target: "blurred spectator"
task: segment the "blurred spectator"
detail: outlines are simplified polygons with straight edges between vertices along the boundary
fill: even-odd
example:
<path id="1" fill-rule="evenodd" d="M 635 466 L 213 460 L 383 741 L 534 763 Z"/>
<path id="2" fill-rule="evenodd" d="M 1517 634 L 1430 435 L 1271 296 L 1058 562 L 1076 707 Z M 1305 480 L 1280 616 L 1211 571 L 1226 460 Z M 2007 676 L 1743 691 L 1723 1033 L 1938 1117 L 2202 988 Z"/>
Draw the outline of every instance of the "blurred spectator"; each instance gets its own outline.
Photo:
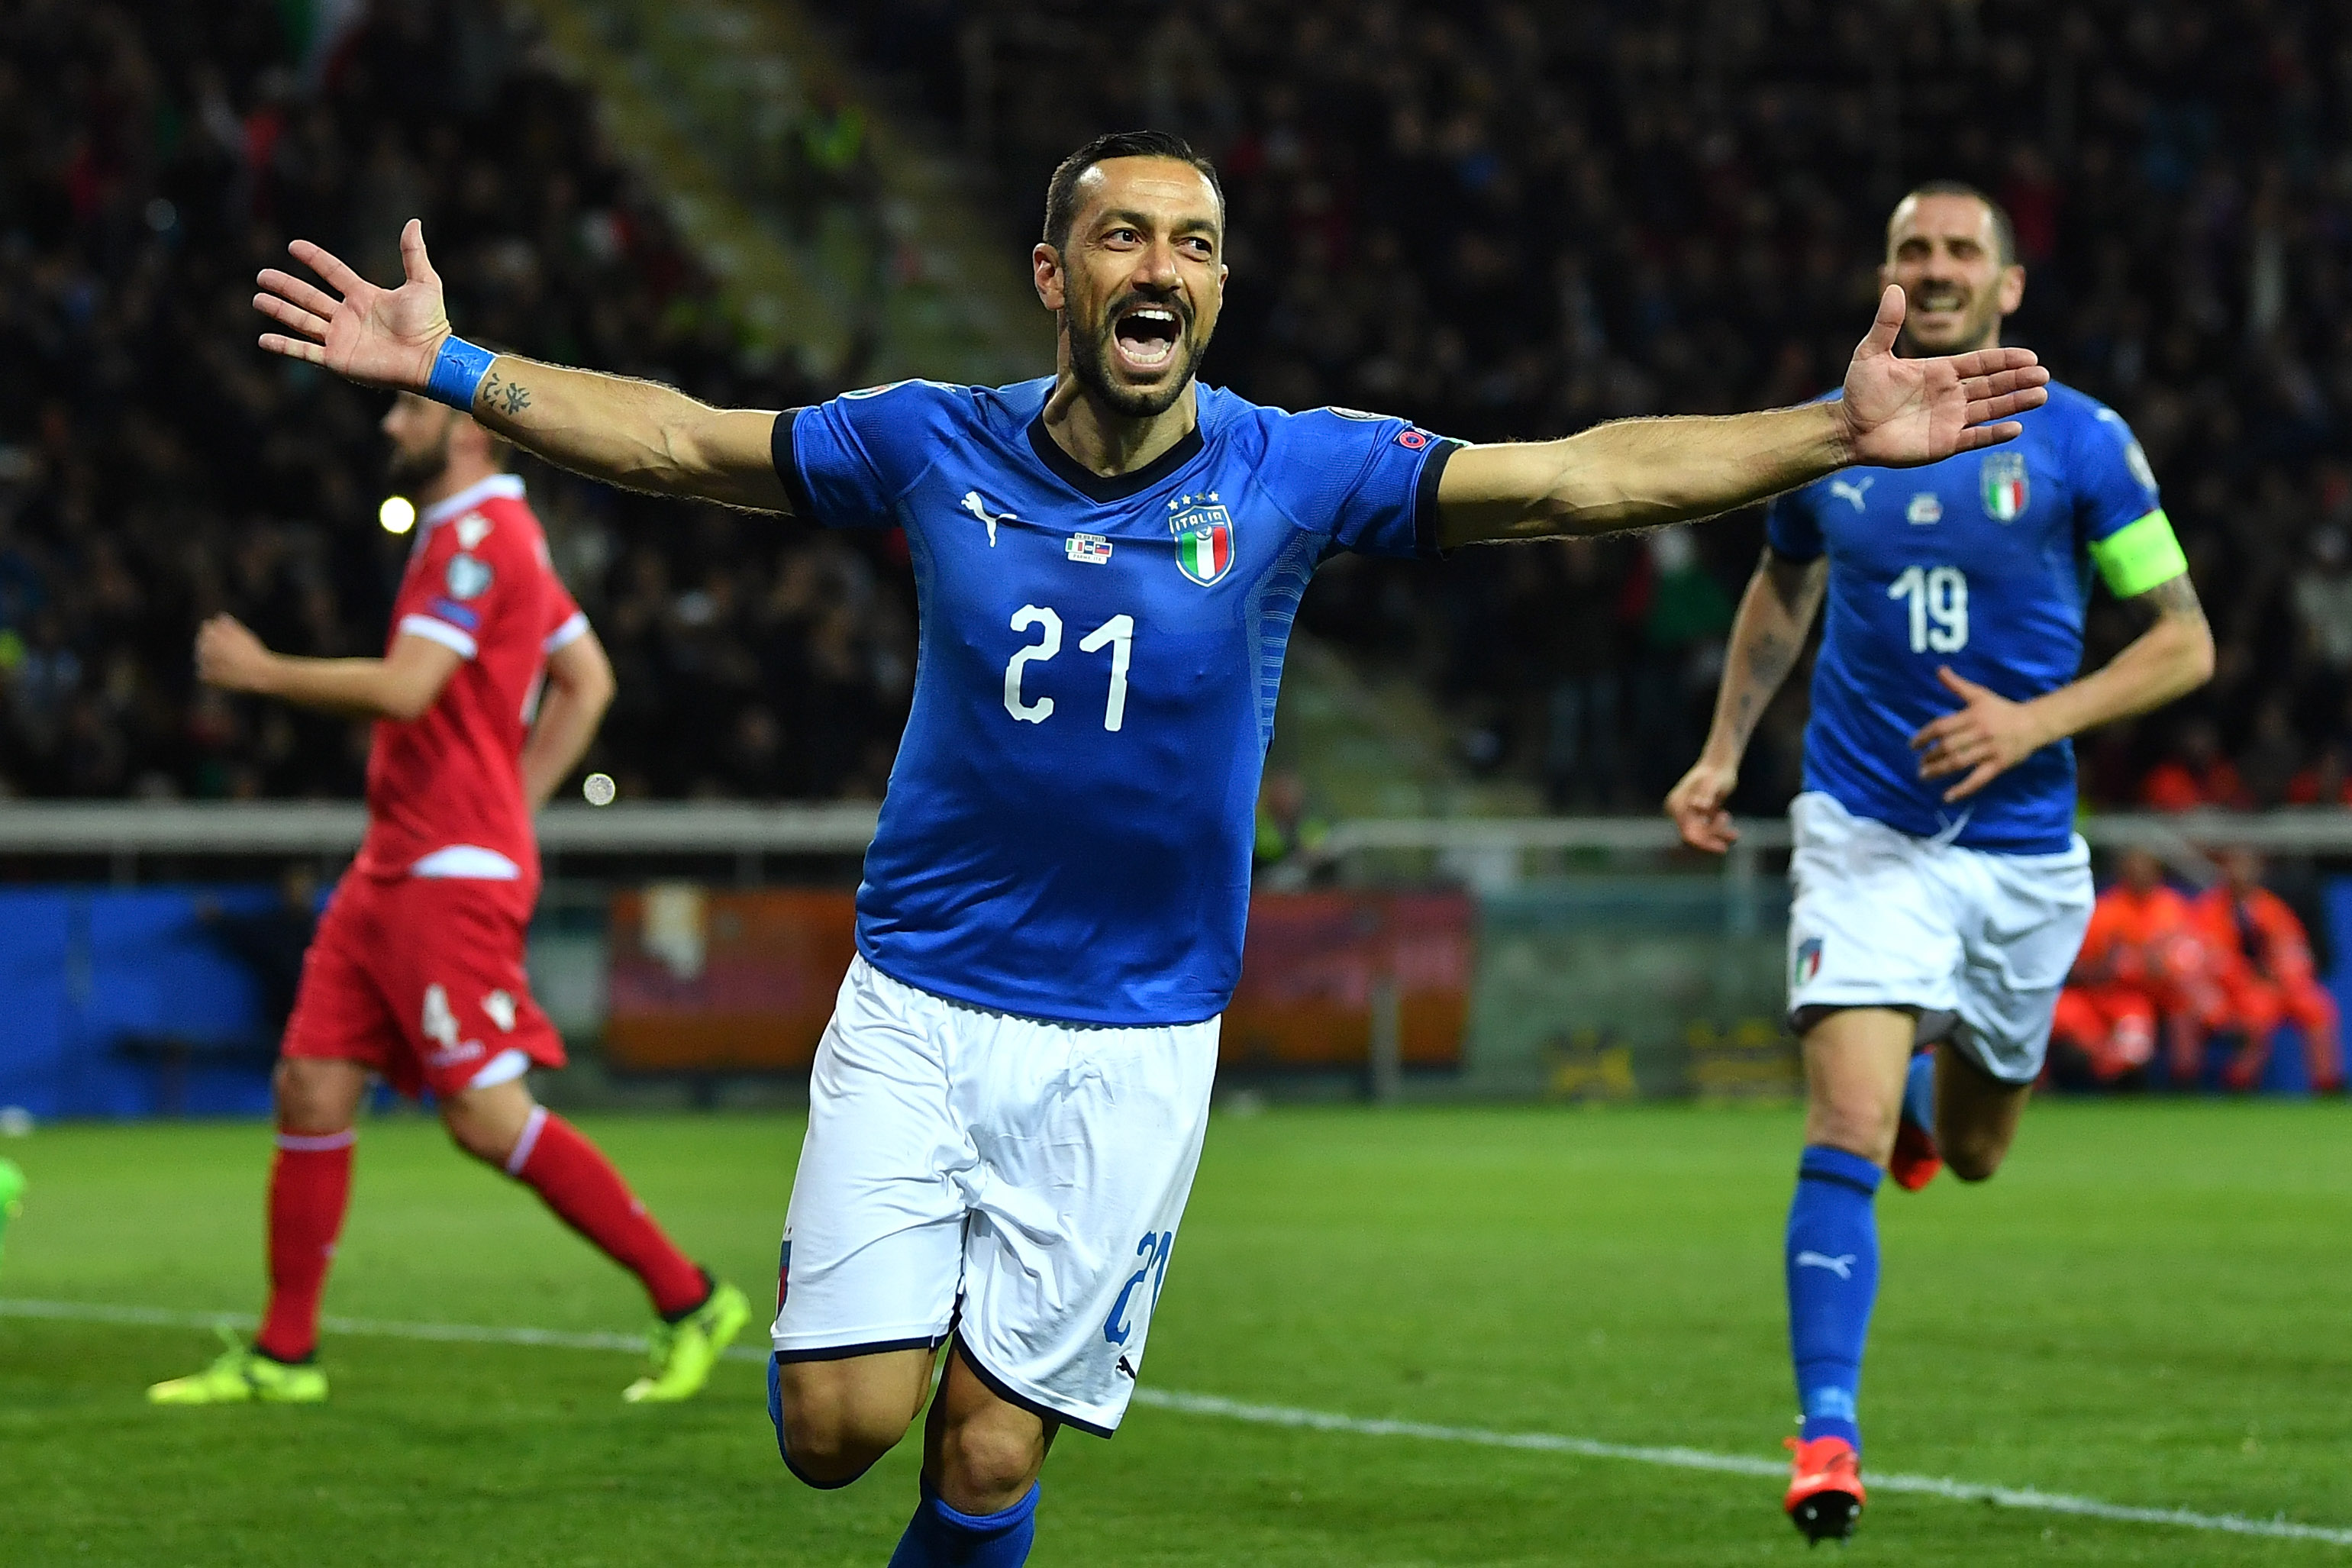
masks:
<path id="1" fill-rule="evenodd" d="M 2142 1086 L 2154 1059 L 2159 1026 L 2170 1039 L 2169 1061 L 2200 1061 L 2205 1039 L 2226 1017 L 2215 966 L 2186 898 L 2165 883 L 2161 863 L 2151 851 L 2133 847 L 2118 854 L 2116 880 L 2099 895 L 2083 945 L 2059 1001 L 2053 1029 L 2053 1074 L 2063 1084 L 2089 1087 Z"/>
<path id="2" fill-rule="evenodd" d="M 2140 803 L 2155 810 L 2178 812 L 2207 807 L 2240 807 L 2252 804 L 2237 768 L 2222 752 L 2220 733 L 2212 721 L 2198 716 L 2182 724 L 2170 755 L 2150 771 L 2141 787 Z"/>
<path id="3" fill-rule="evenodd" d="M 358 793 L 365 735 L 335 720 L 246 705 L 194 688 L 188 649 L 203 616 L 233 611 L 278 647 L 319 656 L 375 650 L 406 543 L 374 526 L 385 458 L 373 430 L 381 398 L 256 351 L 251 276 L 299 233 L 387 278 L 402 221 L 424 217 L 458 320 L 478 341 L 668 382 L 716 402 L 782 408 L 818 395 L 789 365 L 750 360 L 712 280 L 670 230 L 663 203 L 605 149 L 590 100 L 554 72 L 503 5 L 414 0 L 352 6 L 348 27 L 314 33 L 310 7 L 238 0 L 194 6 L 152 0 L 33 1 L 0 7 L 0 794 L 163 796 L 348 795 Z M 905 706 L 914 639 L 903 549 L 887 535 L 822 537 L 794 525 L 627 496 L 527 466 L 559 569 L 599 626 L 625 684 L 591 761 L 640 795 L 703 793 L 830 796 L 877 790 Z M 767 608 L 794 574 L 823 584 L 829 614 L 777 618 Z"/>
<path id="4" fill-rule="evenodd" d="M 1879 11 L 1798 0 L 1717 7 L 1492 0 L 1436 9 L 1390 0 L 1168 7 L 1066 0 L 865 0 L 842 23 L 865 58 L 994 170 L 1008 244 L 1031 242 L 1046 172 L 1095 132 L 1150 122 L 1181 132 L 1218 160 L 1228 193 L 1231 285 L 1206 376 L 1267 403 L 1378 407 L 1470 439 L 1562 435 L 1607 417 L 1794 403 L 1833 384 L 1869 312 L 1887 208 L 1906 185 L 1929 176 L 1969 179 L 2009 204 L 2030 279 L 2008 336 L 2130 421 L 2160 479 L 2222 648 L 2221 675 L 2190 709 L 2210 726 L 2187 732 L 2167 713 L 2100 735 L 2084 786 L 2097 803 L 2242 804 L 2231 767 L 2275 780 L 2284 749 L 2252 731 L 2274 691 L 2302 747 L 2338 729 L 2352 626 L 2341 599 L 2352 481 L 2340 457 L 2352 401 L 2352 15 L 2341 7 L 2000 0 Z M 1642 697 L 1578 668 L 1503 689 L 1465 687 L 1465 644 L 1489 636 L 1494 584 L 1462 563 L 1400 579 L 1418 637 L 1347 637 L 1354 658 L 1417 666 L 1468 728 L 1507 737 L 1507 759 L 1561 805 L 1654 807 L 1618 791 L 1609 758 L 1634 754 L 1653 773 L 1690 760 L 1649 753 L 1693 732 L 1706 706 L 1647 629 L 1615 669 Z M 1299 624 L 1323 636 L 1396 616 L 1384 575 L 1351 569 L 1317 582 Z M 1692 531 L 1695 563 L 1732 593 L 1755 558 L 1752 525 Z M 1595 545 L 1597 576 L 1643 593 L 1643 544 Z M 2138 630 L 2133 616 L 2105 604 L 2094 616 L 2086 662 L 2100 663 Z M 1587 613 L 1581 589 L 1562 598 L 1562 618 Z M 1498 723 L 1498 701 L 1535 716 Z"/>
<path id="5" fill-rule="evenodd" d="M 305 954 L 317 924 L 320 904 L 320 879 L 306 864 L 289 864 L 279 879 L 278 901 L 266 910 L 247 914 L 228 914 L 209 899 L 196 905 L 196 918 L 212 940 L 247 968 L 259 992 L 265 1039 L 273 1057 L 291 1012 Z"/>
<path id="6" fill-rule="evenodd" d="M 1893 34 L 1869 10 L 1790 0 L 1715 8 L 1343 0 L 1150 8 L 1125 0 L 866 0 L 830 10 L 859 54 L 999 178 L 982 200 L 1025 251 L 1052 163 L 1097 131 L 1151 121 L 1184 132 L 1220 161 L 1229 196 L 1230 293 L 1206 375 L 1267 402 L 1382 407 L 1468 439 L 1558 436 L 1606 418 L 1794 402 L 1832 385 L 1868 314 L 1886 207 L 1917 178 L 1972 179 L 2011 204 L 2030 283 L 2009 335 L 2130 421 L 2159 478 L 2218 636 L 2220 672 L 2189 707 L 2085 738 L 2085 794 L 2103 805 L 2340 801 L 2352 669 L 2352 23 L 2341 7 L 2000 0 L 1908 9 Z M 198 618 L 225 608 L 291 651 L 335 655 L 374 647 L 403 543 L 376 533 L 375 398 L 255 352 L 250 276 L 300 232 L 388 276 L 398 219 L 423 215 L 468 335 L 751 406 L 793 407 L 822 394 L 788 364 L 751 361 L 711 279 L 671 231 L 661 200 L 604 147 L 593 110 L 497 5 L 378 0 L 337 31 L 276 0 L 25 0 L 0 9 L 0 795 L 289 795 L 355 793 L 361 752 L 339 722 L 213 700 L 191 689 L 185 647 Z M 915 649 L 904 544 L 642 500 L 528 470 L 559 566 L 607 640 L 623 688 L 593 762 L 637 795 L 872 793 L 886 774 Z M 1561 807 L 1648 810 L 1703 724 L 1714 619 L 1755 558 L 1753 521 L 1504 565 L 1332 562 L 1301 606 L 1301 628 L 1443 692 L 1477 766 L 1521 775 Z M 782 160 L 809 226 L 876 223 L 875 124 L 822 87 Z M 2085 661 L 2103 661 L 2137 626 L 2104 601 L 2092 615 Z M 1744 806 L 1777 809 L 1790 769 L 1750 766 Z M 1801 693 L 1767 719 L 1768 738 L 1801 719 Z M 887 237 L 856 229 L 882 269 Z M 844 589 L 823 614 L 810 583 Z"/>
<path id="7" fill-rule="evenodd" d="M 2352 562 L 2347 562 L 2347 533 L 2342 527 L 2331 525 L 2316 530 L 2311 537 L 2308 563 L 2294 585 L 2294 605 L 2311 654 L 2339 679 L 2352 673 Z"/>
<path id="8" fill-rule="evenodd" d="M 2217 977 L 2224 993 L 2230 1023 L 2244 1034 L 2243 1046 L 2224 1068 L 2224 1080 L 2232 1089 L 2248 1090 L 2260 1084 L 2279 1027 L 2294 1022 L 2302 1037 L 2312 1085 L 2317 1093 L 2342 1093 L 2344 1086 L 2336 1004 L 2318 981 L 2305 926 L 2286 902 L 2263 885 L 2263 860 L 2252 849 L 2232 848 L 2219 854 L 2225 880 L 2198 897 L 2193 910 L 2200 931 L 2218 960 Z"/>
<path id="9" fill-rule="evenodd" d="M 1271 886 L 1302 886 L 1311 878 L 1318 853 L 1330 836 L 1330 821 L 1312 808 L 1305 779 L 1293 769 L 1274 769 L 1263 780 L 1257 813 L 1254 858 L 1255 873 Z"/>

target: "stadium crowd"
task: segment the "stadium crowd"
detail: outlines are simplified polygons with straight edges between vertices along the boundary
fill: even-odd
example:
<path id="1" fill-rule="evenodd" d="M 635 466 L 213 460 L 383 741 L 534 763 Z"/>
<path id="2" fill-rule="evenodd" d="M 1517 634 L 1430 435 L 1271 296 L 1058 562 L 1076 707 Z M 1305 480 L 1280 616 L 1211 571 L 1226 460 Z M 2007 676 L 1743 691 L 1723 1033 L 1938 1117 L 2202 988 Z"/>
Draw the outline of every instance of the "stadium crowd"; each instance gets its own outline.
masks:
<path id="1" fill-rule="evenodd" d="M 257 352 L 252 277 L 296 235 L 315 238 L 378 279 L 396 278 L 400 223 L 423 216 L 457 318 L 480 341 L 662 379 L 717 400 L 786 407 L 814 395 L 790 367 L 747 364 L 710 280 L 678 242 L 656 199 L 603 148 L 591 105 L 495 7 L 421 0 L 372 5 L 348 32 L 306 38 L 307 7 L 247 0 L 188 6 L 160 0 L 25 0 L 0 8 L 0 795 L 235 797 L 356 794 L 365 737 L 340 721 L 225 699 L 194 686 L 189 649 L 200 619 L 227 609 L 283 651 L 323 655 L 377 653 L 405 542 L 374 526 L 385 449 L 373 426 L 384 400 Z M 878 791 L 912 675 L 911 605 L 887 542 L 835 540 L 735 515 L 640 501 L 534 468 L 528 474 L 565 575 L 604 635 L 622 683 L 594 758 L 633 795 L 826 795 Z"/>
<path id="2" fill-rule="evenodd" d="M 2352 468 L 2341 456 L 2352 387 L 2352 30 L 2340 9 L 2266 0 L 2006 0 L 1876 7 L 1801 0 L 1412 5 L 1391 0 L 1162 6 L 1085 0 L 871 0 L 853 25 L 862 54 L 993 154 L 1003 208 L 1024 225 L 1054 160 L 1100 127 L 1147 123 L 1181 131 L 1218 161 L 1229 190 L 1232 291 L 1206 374 L 1268 403 L 1389 409 L 1466 438 L 1562 435 L 1604 417 L 1788 404 L 1834 384 L 1869 313 L 1887 209 L 1912 181 L 1957 176 L 1998 195 L 2013 216 L 2030 287 L 2009 335 L 2132 421 L 2163 484 L 2221 645 L 2221 675 L 2193 704 L 2089 738 L 2084 788 L 2101 805 L 2346 801 L 2352 727 Z M 1541 777 L 1557 805 L 1649 809 L 1696 750 L 1732 602 L 1759 541 L 1752 525 L 1619 545 L 1482 552 L 1438 573 L 1334 562 L 1307 600 L 1301 623 L 1370 657 L 1413 663 L 1473 716 L 1472 760 Z M 1792 689 L 1751 752 L 1742 807 L 1776 810 L 1792 790 L 1802 693 Z M 2094 619 L 2091 657 L 2102 659 L 2137 628 L 2112 605 Z"/>
<path id="3" fill-rule="evenodd" d="M 2031 283 L 2011 335 L 2132 420 L 2164 485 L 2221 646 L 2220 677 L 2191 704 L 2087 740 L 2084 786 L 2103 805 L 2352 801 L 2352 465 L 2340 457 L 2352 390 L 2352 31 L 2330 10 L 2271 1 L 1926 5 L 1888 12 L 1808 1 L 1414 7 L 1386 0 L 1160 7 L 1061 0 L 866 0 L 836 22 L 911 112 L 940 113 L 994 163 L 1009 245 L 1022 244 L 1054 159 L 1106 124 L 1178 128 L 1218 159 L 1231 194 L 1233 291 L 1207 374 L 1270 403 L 1382 407 L 1469 438 L 1559 434 L 1605 417 L 1797 401 L 1832 383 L 1867 313 L 1885 207 L 1916 177 L 1974 179 L 2008 203 Z M 402 544 L 373 529 L 376 400 L 254 353 L 250 276 L 300 232 L 389 277 L 399 218 L 421 213 L 468 334 L 527 352 L 659 377 L 709 398 L 784 407 L 820 393 L 789 365 L 748 363 L 716 292 L 644 187 L 603 147 L 590 106 L 493 6 L 378 0 L 348 33 L 302 37 L 303 7 L 257 0 L 23 0 L 0 11 L 0 793 L 230 796 L 351 793 L 360 758 L 344 726 L 222 700 L 193 687 L 186 644 L 202 615 L 226 608 L 290 651 L 373 651 Z M 889 539 L 840 539 L 616 495 L 530 471 L 563 571 L 612 647 L 623 693 L 594 757 L 632 794 L 825 796 L 877 790 L 905 706 L 914 647 L 908 577 Z M 1477 552 L 1437 572 L 1347 559 L 1326 567 L 1302 623 L 1365 660 L 1415 669 L 1465 722 L 1466 762 L 1538 781 L 1559 808 L 1647 810 L 1696 748 L 1732 604 L 1760 537 L 1753 521 L 1633 542 Z M 1751 751 L 1741 809 L 1776 809 L 1794 785 L 1803 682 L 1793 681 Z M 2135 629 L 2105 605 L 2093 617 L 2094 659 Z"/>

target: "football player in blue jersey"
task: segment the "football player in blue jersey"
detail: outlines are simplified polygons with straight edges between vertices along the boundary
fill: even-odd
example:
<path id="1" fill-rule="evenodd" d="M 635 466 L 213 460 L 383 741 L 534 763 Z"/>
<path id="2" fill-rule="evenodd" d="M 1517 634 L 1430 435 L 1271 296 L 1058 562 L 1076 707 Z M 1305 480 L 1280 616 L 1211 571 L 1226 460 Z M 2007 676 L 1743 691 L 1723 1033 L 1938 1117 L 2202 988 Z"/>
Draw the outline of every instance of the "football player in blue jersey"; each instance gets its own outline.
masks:
<path id="1" fill-rule="evenodd" d="M 1793 830 L 1790 1019 L 1801 1039 L 1809 1108 L 1784 1263 L 1801 1425 L 1784 1506 L 1809 1539 L 1844 1538 L 1864 1503 L 1855 1395 L 1879 1264 L 1873 1204 L 1883 1169 L 1914 1190 L 1947 1163 L 1962 1181 L 1983 1181 L 2000 1166 L 2042 1061 L 2057 999 L 2093 909 L 2087 848 L 2074 831 L 2074 733 L 2177 699 L 2210 678 L 2213 644 L 2145 457 L 2116 413 L 2055 383 L 2016 441 L 1901 471 L 1865 462 L 1780 496 L 1767 513 L 1767 548 L 1739 607 L 1705 752 L 1665 802 L 1687 843 L 1720 853 L 1737 836 L 1727 809 L 1747 742 L 1827 601 Z M 1936 182 L 1906 195 L 1891 217 L 1882 278 L 1908 299 L 1898 351 L 1920 356 L 1990 353 L 2025 287 L 2006 214 L 1967 185 Z M 2094 568 L 2114 594 L 2146 607 L 2150 624 L 2111 663 L 2079 678 L 2084 606 Z"/>
<path id="2" fill-rule="evenodd" d="M 1472 542 L 1650 527 L 1722 513 L 1857 464 L 1917 465 L 2008 440 L 2044 396 L 2033 355 L 1996 347 L 1933 360 L 1895 355 L 1904 296 L 1889 289 L 1837 402 L 1728 417 L 1623 421 L 1557 442 L 1465 447 L 1397 419 L 1337 409 L 1289 415 L 1194 382 L 1223 301 L 1224 202 L 1212 166 L 1174 136 L 1142 132 L 1097 139 L 1056 169 L 1032 262 L 1037 296 L 1058 322 L 1055 374 L 1001 389 L 906 381 L 786 413 L 713 410 L 663 386 L 488 353 L 453 336 L 417 224 L 403 233 L 404 282 L 383 290 L 307 241 L 291 249 L 329 288 L 269 269 L 256 304 L 279 326 L 261 345 L 368 384 L 430 392 L 550 460 L 614 483 L 841 525 L 903 528 L 919 594 L 920 656 L 912 709 L 858 893 L 857 951 L 813 1069 L 811 1118 L 786 1219 L 770 1401 L 785 1463 L 812 1486 L 847 1485 L 897 1443 L 929 1404 L 920 1500 L 893 1563 L 999 1565 L 1025 1560 L 1045 1451 L 1062 1427 L 1108 1435 L 1128 1407 L 1203 1138 L 1220 1016 L 1240 971 L 1256 795 L 1290 622 L 1317 563 L 1339 550 L 1428 558 Z"/>

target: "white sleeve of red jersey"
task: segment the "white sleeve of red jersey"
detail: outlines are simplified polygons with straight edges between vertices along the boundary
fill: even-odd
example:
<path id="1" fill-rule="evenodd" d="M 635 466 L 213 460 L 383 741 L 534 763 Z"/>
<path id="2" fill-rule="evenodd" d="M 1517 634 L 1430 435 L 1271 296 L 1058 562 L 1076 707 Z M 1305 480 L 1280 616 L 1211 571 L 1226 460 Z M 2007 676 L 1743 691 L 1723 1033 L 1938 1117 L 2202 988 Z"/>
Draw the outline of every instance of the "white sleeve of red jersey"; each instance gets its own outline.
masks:
<path id="1" fill-rule="evenodd" d="M 512 573 L 502 556 L 494 565 L 493 522 L 479 510 L 473 510 L 434 525 L 405 575 L 394 606 L 395 632 L 421 637 L 446 647 L 470 661 L 478 655 L 486 626 L 512 596 L 512 585 L 500 580 Z"/>
<path id="2" fill-rule="evenodd" d="M 542 651 L 550 656 L 590 631 L 590 623 L 555 572 L 542 542 L 539 552 L 539 564 L 544 573 L 548 591 L 546 622 L 549 627 L 542 640 Z"/>

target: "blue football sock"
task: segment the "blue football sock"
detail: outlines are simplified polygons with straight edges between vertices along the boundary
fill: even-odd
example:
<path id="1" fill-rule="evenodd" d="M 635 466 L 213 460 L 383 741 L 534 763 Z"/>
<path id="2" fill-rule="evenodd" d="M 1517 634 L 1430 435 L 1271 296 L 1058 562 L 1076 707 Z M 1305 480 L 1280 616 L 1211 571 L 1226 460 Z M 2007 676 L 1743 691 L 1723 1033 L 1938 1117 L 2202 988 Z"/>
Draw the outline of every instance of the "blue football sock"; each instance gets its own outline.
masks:
<path id="1" fill-rule="evenodd" d="M 1913 1056 L 1908 1066 L 1906 1089 L 1902 1104 L 1902 1116 L 1933 1136 L 1936 1128 L 1935 1109 L 1936 1058 L 1933 1051 L 1920 1051 Z"/>
<path id="2" fill-rule="evenodd" d="M 1877 1285 L 1878 1248 L 1873 1202 L 1882 1173 L 1872 1161 L 1836 1148 L 1815 1145 L 1804 1149 L 1786 1234 L 1786 1270 L 1791 1352 L 1803 1419 L 1801 1437 L 1840 1436 L 1860 1448 L 1856 1405 L 1866 1332 Z"/>
<path id="3" fill-rule="evenodd" d="M 1034 1516 L 1041 1488 L 1034 1484 L 1020 1500 L 998 1513 L 976 1516 L 965 1514 L 947 1505 L 926 1479 L 921 1485 L 921 1498 L 887 1568 L 1016 1568 L 1026 1562 L 1034 1535 Z"/>

